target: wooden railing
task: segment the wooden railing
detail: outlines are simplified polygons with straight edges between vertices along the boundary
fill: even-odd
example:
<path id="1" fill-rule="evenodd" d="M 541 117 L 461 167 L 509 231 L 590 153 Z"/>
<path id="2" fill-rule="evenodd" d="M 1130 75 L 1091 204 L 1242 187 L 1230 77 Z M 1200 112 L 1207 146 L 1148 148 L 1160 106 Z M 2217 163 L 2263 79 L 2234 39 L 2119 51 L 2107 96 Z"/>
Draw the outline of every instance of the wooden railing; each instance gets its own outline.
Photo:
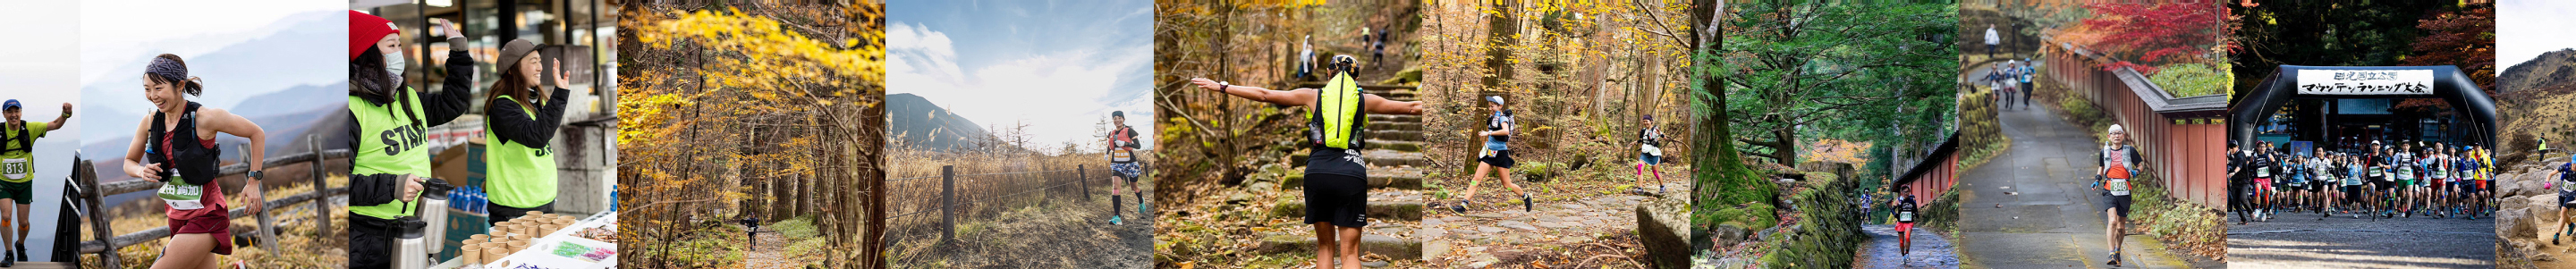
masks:
<path id="1" fill-rule="evenodd" d="M 65 199 L 74 203 L 74 213 L 86 219 L 95 238 L 102 240 L 80 241 L 79 254 L 96 253 L 102 256 L 103 268 L 121 268 L 115 249 L 169 236 L 173 233 L 168 227 L 158 227 L 121 235 L 112 235 L 111 217 L 105 213 L 103 199 L 108 196 L 128 193 L 153 191 L 162 186 L 162 182 L 145 179 L 134 179 L 104 183 L 98 182 L 98 172 L 92 163 L 76 152 L 71 195 Z M 323 160 L 350 158 L 354 154 L 348 149 L 323 150 L 318 137 L 308 135 L 304 141 L 312 151 L 269 158 L 262 161 L 267 169 L 284 165 L 310 162 L 312 192 L 271 199 L 263 202 L 263 209 L 280 207 L 315 201 L 330 196 L 346 195 L 346 187 L 329 187 L 326 181 L 330 174 Z M 227 212 L 234 218 L 257 217 L 259 226 L 247 231 L 238 231 L 243 227 L 235 227 L 236 234 L 249 234 L 259 237 L 261 249 L 278 254 L 275 221 L 265 210 L 256 212 L 235 206 Z M 313 213 L 309 216 L 324 238 L 338 230 L 331 227 L 331 209 L 329 203 L 312 203 Z M 249 170 L 248 163 L 237 163 L 219 168 L 219 177 L 244 175 Z M 235 151 L 246 156 L 246 151 Z"/>

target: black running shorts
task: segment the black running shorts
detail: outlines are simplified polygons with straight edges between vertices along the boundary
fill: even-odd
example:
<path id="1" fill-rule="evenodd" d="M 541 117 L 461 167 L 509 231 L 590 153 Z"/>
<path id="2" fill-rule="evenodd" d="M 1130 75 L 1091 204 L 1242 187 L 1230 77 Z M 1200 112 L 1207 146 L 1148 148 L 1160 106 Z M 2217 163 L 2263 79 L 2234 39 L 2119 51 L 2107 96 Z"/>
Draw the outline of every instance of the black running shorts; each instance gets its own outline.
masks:
<path id="1" fill-rule="evenodd" d="M 1328 222 L 1339 227 L 1365 227 L 1367 223 L 1365 213 L 1368 202 L 1368 185 L 1366 179 L 1344 175 L 1308 173 L 1304 182 L 1304 191 L 1308 206 L 1306 210 L 1305 223 L 1317 223 Z"/>

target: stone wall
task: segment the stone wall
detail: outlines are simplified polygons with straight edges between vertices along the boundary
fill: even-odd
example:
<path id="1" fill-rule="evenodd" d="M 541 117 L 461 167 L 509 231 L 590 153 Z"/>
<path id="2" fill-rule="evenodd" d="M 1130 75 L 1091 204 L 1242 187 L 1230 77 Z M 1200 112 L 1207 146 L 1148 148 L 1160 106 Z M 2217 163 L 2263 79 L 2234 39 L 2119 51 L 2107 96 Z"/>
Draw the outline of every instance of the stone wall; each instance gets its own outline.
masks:
<path id="1" fill-rule="evenodd" d="M 1867 237 L 1861 230 L 1865 215 L 1854 202 L 1859 181 L 1830 173 L 1811 172 L 1807 181 L 1792 183 L 1803 186 L 1784 201 L 1783 209 L 1794 211 L 1782 227 L 1776 227 L 1778 231 L 1761 237 L 1765 241 L 1777 242 L 1776 249 L 1760 259 L 1765 268 L 1850 268 L 1859 246 Z"/>

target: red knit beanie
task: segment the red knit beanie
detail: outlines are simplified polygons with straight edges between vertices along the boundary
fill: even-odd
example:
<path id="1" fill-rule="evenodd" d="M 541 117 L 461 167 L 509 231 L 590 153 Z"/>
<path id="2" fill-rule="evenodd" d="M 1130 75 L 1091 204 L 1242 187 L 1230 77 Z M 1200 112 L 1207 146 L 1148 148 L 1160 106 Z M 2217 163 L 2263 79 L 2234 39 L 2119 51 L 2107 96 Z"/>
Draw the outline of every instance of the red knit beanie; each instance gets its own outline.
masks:
<path id="1" fill-rule="evenodd" d="M 354 60 L 371 46 L 373 46 L 386 35 L 400 33 L 400 29 L 387 19 L 357 11 L 351 10 L 349 14 L 350 44 L 349 59 Z"/>

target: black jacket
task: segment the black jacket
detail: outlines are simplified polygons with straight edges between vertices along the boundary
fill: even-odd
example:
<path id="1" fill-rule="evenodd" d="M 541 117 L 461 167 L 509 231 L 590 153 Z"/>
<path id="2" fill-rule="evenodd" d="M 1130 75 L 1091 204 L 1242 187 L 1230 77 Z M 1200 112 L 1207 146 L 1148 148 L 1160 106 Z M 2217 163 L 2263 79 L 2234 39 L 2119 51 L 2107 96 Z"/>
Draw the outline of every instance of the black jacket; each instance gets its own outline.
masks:
<path id="1" fill-rule="evenodd" d="M 441 92 L 423 93 L 405 87 L 397 91 L 395 96 L 369 96 L 352 93 L 380 105 L 394 102 L 401 99 L 401 94 L 422 94 L 423 127 L 443 125 L 468 112 L 469 100 L 472 95 L 470 87 L 473 82 L 472 75 L 475 71 L 471 55 L 466 50 L 451 50 L 446 64 L 447 78 L 442 81 Z M 350 179 L 350 206 L 373 206 L 396 201 L 404 183 L 400 174 L 351 174 Z M 355 112 L 350 112 L 349 137 L 361 137 Z M 358 140 L 352 139 L 346 147 L 353 150 L 358 148 Z M 461 38 L 451 38 L 449 44 L 465 44 Z M 355 158 L 347 160 L 353 167 Z M 405 111 L 398 107 L 395 111 Z M 351 87 L 360 87 L 353 83 Z M 391 87 L 403 87 L 398 84 Z"/>
<path id="2" fill-rule="evenodd" d="M 546 147 L 561 125 L 567 97 L 569 93 L 568 89 L 556 88 L 551 95 L 550 100 L 536 104 L 534 119 L 530 116 L 531 111 L 527 111 L 520 105 L 504 103 L 496 104 L 487 103 L 490 114 L 485 118 L 492 130 L 493 144 L 508 141 L 539 148 Z"/>

